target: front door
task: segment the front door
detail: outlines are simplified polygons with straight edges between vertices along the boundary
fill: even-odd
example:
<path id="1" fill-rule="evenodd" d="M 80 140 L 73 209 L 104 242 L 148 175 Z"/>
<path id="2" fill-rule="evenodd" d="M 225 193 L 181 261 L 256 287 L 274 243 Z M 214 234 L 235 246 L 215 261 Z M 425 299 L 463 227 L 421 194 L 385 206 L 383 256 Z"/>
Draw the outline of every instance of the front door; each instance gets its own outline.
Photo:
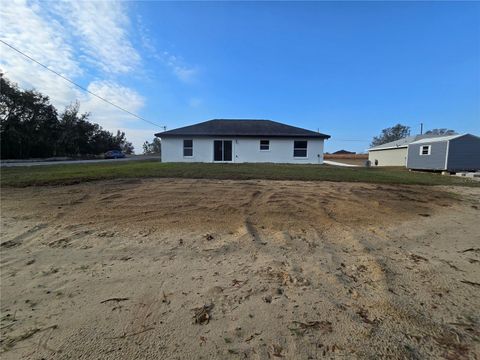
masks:
<path id="1" fill-rule="evenodd" d="M 230 140 L 214 140 L 214 161 L 223 162 L 231 162 L 232 160 L 232 141 Z"/>

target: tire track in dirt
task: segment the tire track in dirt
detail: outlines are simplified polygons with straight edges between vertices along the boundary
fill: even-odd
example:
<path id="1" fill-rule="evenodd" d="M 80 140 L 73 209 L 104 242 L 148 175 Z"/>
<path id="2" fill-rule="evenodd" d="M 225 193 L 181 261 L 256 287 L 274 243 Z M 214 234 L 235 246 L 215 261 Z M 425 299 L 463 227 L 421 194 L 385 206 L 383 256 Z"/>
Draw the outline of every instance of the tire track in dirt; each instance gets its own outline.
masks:
<path id="1" fill-rule="evenodd" d="M 256 189 L 252 194 L 250 199 L 245 207 L 244 214 L 244 225 L 248 233 L 252 238 L 253 242 L 257 245 L 265 245 L 266 243 L 262 238 L 260 231 L 254 223 L 252 218 L 255 214 L 255 205 L 261 202 L 261 198 L 265 194 L 261 191 Z"/>

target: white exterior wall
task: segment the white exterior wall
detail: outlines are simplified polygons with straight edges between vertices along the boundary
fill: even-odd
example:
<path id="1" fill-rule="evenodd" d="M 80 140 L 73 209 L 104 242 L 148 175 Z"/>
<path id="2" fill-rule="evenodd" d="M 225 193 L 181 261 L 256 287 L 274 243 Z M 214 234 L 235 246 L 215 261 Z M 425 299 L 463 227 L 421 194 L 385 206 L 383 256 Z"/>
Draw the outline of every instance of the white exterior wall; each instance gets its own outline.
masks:
<path id="1" fill-rule="evenodd" d="M 262 138 L 202 137 L 197 138 L 193 137 L 169 138 L 162 138 L 162 162 L 213 162 L 213 144 L 214 140 L 232 140 L 232 159 L 234 163 L 253 162 L 288 163 L 311 164 L 323 164 L 323 153 L 324 139 L 305 139 L 299 138 L 294 140 L 307 140 L 307 158 L 294 158 L 293 153 L 294 139 L 290 138 Z M 193 157 L 183 157 L 183 139 L 188 140 L 193 139 Z M 270 150 L 266 151 L 260 151 L 260 140 L 270 140 Z"/>
<path id="2" fill-rule="evenodd" d="M 375 160 L 378 160 L 378 166 L 406 166 L 407 152 L 407 146 L 402 148 L 388 149 L 383 150 L 369 151 L 369 159 L 372 166 L 376 166 L 375 164 Z"/>

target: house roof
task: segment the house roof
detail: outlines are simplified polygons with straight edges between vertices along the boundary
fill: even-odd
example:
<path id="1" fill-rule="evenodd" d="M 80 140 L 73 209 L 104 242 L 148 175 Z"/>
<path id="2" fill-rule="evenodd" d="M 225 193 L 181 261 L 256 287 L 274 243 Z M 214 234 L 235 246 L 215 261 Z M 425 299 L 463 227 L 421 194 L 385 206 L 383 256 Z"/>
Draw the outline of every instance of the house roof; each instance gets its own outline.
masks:
<path id="1" fill-rule="evenodd" d="M 353 152 L 342 149 L 332 153 L 332 154 L 336 155 L 347 154 L 355 154 L 357 153 Z"/>
<path id="2" fill-rule="evenodd" d="M 432 142 L 432 138 L 436 139 L 442 137 L 446 136 L 442 136 L 427 134 L 420 135 L 410 136 L 397 140 L 376 146 L 367 150 L 369 151 L 386 150 L 390 149 L 403 148 L 407 148 L 410 143 L 416 143 L 421 140 L 424 140 Z M 461 135 L 452 135 L 456 137 Z"/>
<path id="3" fill-rule="evenodd" d="M 154 136 L 163 137 L 192 136 L 230 136 L 253 137 L 287 137 L 310 138 L 318 138 L 327 139 L 331 137 L 325 134 L 269 120 L 235 119 L 212 119 L 204 122 L 163 132 L 157 133 Z"/>

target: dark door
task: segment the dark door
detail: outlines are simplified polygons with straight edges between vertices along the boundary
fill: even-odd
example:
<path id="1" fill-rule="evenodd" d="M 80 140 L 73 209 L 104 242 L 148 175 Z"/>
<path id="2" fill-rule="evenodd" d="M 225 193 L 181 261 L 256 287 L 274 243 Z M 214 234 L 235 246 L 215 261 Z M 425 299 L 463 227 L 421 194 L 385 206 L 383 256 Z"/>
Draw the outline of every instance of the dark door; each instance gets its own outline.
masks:
<path id="1" fill-rule="evenodd" d="M 223 161 L 232 161 L 232 141 L 228 141 L 228 140 L 223 142 L 223 158 L 224 156 Z"/>
<path id="2" fill-rule="evenodd" d="M 214 140 L 214 161 L 232 161 L 232 141 L 230 140 Z"/>
<path id="3" fill-rule="evenodd" d="M 215 140 L 214 143 L 214 161 L 223 161 L 223 141 L 219 140 Z"/>

